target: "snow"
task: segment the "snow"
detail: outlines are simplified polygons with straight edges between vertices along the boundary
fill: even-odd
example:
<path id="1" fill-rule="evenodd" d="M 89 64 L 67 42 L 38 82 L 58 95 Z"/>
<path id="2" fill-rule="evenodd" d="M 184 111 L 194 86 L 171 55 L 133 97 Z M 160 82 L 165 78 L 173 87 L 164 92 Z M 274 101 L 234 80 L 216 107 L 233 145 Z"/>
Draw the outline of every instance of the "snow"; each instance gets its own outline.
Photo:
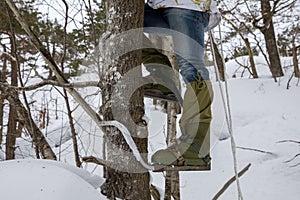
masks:
<path id="1" fill-rule="evenodd" d="M 300 87 L 297 79 L 293 78 L 290 84 L 290 89 L 286 89 L 287 83 L 292 73 L 291 58 L 282 58 L 285 76 L 278 79 L 275 83 L 262 57 L 254 57 L 260 79 L 250 79 L 248 72 L 238 67 L 235 61 L 226 62 L 231 112 L 232 110 L 233 131 L 237 147 L 238 170 L 242 169 L 250 162 L 252 167 L 240 178 L 244 199 L 258 200 L 263 199 L 278 200 L 285 199 L 294 200 L 299 199 L 300 191 L 300 166 L 292 167 L 300 162 L 300 156 L 291 161 L 287 162 L 300 152 L 300 144 L 288 142 L 279 142 L 285 140 L 291 140 L 300 141 L 299 113 Z M 102 175 L 101 168 L 91 164 L 84 164 L 82 170 L 66 163 L 73 163 L 72 143 L 69 137 L 67 118 L 61 115 L 57 120 L 51 119 L 49 127 L 44 132 L 52 147 L 63 142 L 61 149 L 53 148 L 62 162 L 38 160 L 20 160 L 0 162 L 0 187 L 1 199 L 17 200 L 28 199 L 41 199 L 45 200 L 58 199 L 107 199 L 100 194 L 98 187 L 104 180 L 94 175 Z M 211 137 L 212 170 L 208 172 L 180 172 L 180 182 L 181 196 L 182 200 L 211 199 L 234 174 L 231 147 L 226 126 L 224 110 L 221 99 L 219 86 L 214 77 L 214 69 L 210 67 L 214 90 L 213 117 Z M 89 119 L 82 109 L 78 108 L 74 112 L 82 156 L 89 155 L 101 157 L 103 136 L 97 125 Z M 149 157 L 157 150 L 166 146 L 165 142 L 167 121 L 166 116 L 161 107 L 152 105 L 152 100 L 146 98 L 146 117 L 149 127 Z M 35 157 L 30 142 L 25 143 L 25 139 L 21 139 L 16 143 L 22 152 L 18 153 L 18 158 Z M 158 187 L 160 192 L 163 193 L 164 183 L 164 173 L 151 173 L 151 182 Z M 237 189 L 234 182 L 219 199 L 228 200 L 237 199 Z M 89 101 L 94 108 L 98 110 L 100 101 L 98 96 L 89 96 Z M 97 79 L 97 75 L 87 74 L 81 76 L 78 81 Z M 91 89 L 86 88 L 79 91 L 86 96 L 97 92 L 95 88 Z M 32 97 L 37 100 L 42 99 L 47 102 L 43 93 Z M 238 58 L 240 63 L 248 62 L 246 57 Z M 11 188 L 18 188 L 18 192 L 11 192 Z M 265 150 L 265 153 L 247 149 Z M 59 105 L 63 106 L 63 101 L 58 99 Z M 0 157 L 4 157 L 3 152 L 0 150 Z M 231 78 L 234 73 L 237 78 Z M 57 96 L 52 90 L 52 95 Z M 40 109 L 38 104 L 36 110 Z M 32 152 L 26 154 L 27 150 Z"/>
<path id="2" fill-rule="evenodd" d="M 290 90 L 285 89 L 292 72 L 292 58 L 281 58 L 284 69 L 285 76 L 274 82 L 262 56 L 257 56 L 255 61 L 260 79 L 250 79 L 249 73 L 238 67 L 236 62 L 232 60 L 226 63 L 226 71 L 228 80 L 230 103 L 232 109 L 233 131 L 237 146 L 238 170 L 242 169 L 250 162 L 252 167 L 240 178 L 244 199 L 259 200 L 279 200 L 284 199 L 295 200 L 300 198 L 300 156 L 289 162 L 296 154 L 300 153 L 300 145 L 292 142 L 279 142 L 285 140 L 291 140 L 300 141 L 300 105 L 300 92 L 299 79 L 293 78 L 290 84 Z M 97 175 L 102 175 L 101 167 L 90 164 L 83 164 L 83 170 L 71 165 L 74 161 L 68 121 L 64 111 L 58 113 L 58 119 L 54 119 L 53 110 L 50 114 L 50 125 L 42 130 L 48 141 L 61 161 L 27 160 L 0 161 L 0 188 L 1 199 L 9 200 L 62 199 L 82 200 L 107 199 L 100 194 L 98 187 L 105 181 Z M 211 147 L 212 159 L 212 170 L 208 172 L 180 172 L 180 178 L 181 199 L 186 200 L 209 200 L 218 192 L 225 182 L 234 176 L 231 146 L 226 126 L 225 117 L 218 84 L 214 79 L 214 70 L 210 67 L 211 74 L 213 79 L 214 95 Z M 80 143 L 80 154 L 101 157 L 103 135 L 95 123 L 90 120 L 80 107 L 73 112 L 76 120 L 76 129 Z M 160 107 L 153 107 L 151 99 L 146 99 L 146 119 L 149 125 L 149 156 L 158 149 L 165 147 L 166 128 L 167 123 L 165 114 Z M 59 93 L 47 85 L 44 92 L 27 92 L 30 99 L 36 101 L 30 105 L 35 119 L 38 123 L 38 112 L 46 107 L 54 109 L 57 105 L 59 110 L 65 110 L 64 102 Z M 16 158 L 29 158 L 35 155 L 30 138 L 18 138 L 16 152 Z M 38 1 L 47 17 L 60 19 L 59 23 L 63 24 L 62 16 L 65 10 L 63 6 L 51 7 L 44 1 Z M 68 0 L 71 4 L 70 15 L 73 20 L 69 25 L 71 29 L 80 26 L 81 17 L 77 11 L 81 4 L 73 0 Z M 80 90 L 81 94 L 88 97 L 89 104 L 97 111 L 100 105 L 99 94 L 92 96 L 96 89 L 85 88 Z M 159 191 L 163 194 L 164 182 L 164 173 L 151 173 L 151 183 L 158 186 Z M 219 199 L 228 200 L 237 199 L 237 190 L 234 182 Z M 98 80 L 98 75 L 86 73 L 77 80 Z M 276 26 L 280 32 L 287 26 L 292 25 L 280 23 Z M 38 78 L 29 78 L 28 85 L 40 82 Z M 248 57 L 238 57 L 239 63 L 248 63 Z M 39 74 L 47 76 L 46 69 L 37 69 Z M 265 153 L 243 149 L 241 148 L 257 149 L 267 152 Z M 0 160 L 3 160 L 5 156 L 4 151 L 0 149 Z M 56 0 L 51 0 L 51 4 L 56 5 L 61 4 Z M 232 43 L 241 44 L 238 36 Z M 231 56 L 232 50 L 227 51 L 225 47 L 224 53 Z M 76 103 L 72 100 L 71 105 L 75 107 Z M 38 63 L 43 63 L 42 58 L 39 58 Z M 148 75 L 146 71 L 142 71 L 144 76 Z M 62 144 L 60 148 L 55 148 L 58 144 Z M 47 98 L 50 91 L 51 99 Z M 36 75 L 31 70 L 31 76 Z M 17 192 L 11 188 L 17 188 Z M 111 13 L 116 11 L 111 9 Z M 232 78 L 233 74 L 237 78 Z"/>
<path id="3" fill-rule="evenodd" d="M 86 200 L 105 199 L 99 193 L 96 188 L 103 182 L 101 178 L 90 174 L 86 171 L 66 164 L 55 161 L 37 160 L 13 160 L 7 161 L 0 162 L 0 183 L 1 199 L 12 200 L 20 200 L 24 199 L 37 200 L 43 199 L 44 200 L 63 200 L 68 199 L 77 200 L 88 199 Z M 17 187 L 17 191 L 11 189 Z"/>
<path id="4" fill-rule="evenodd" d="M 235 139 L 238 147 L 253 148 L 273 153 L 271 155 L 248 150 L 237 149 L 239 171 L 249 163 L 253 164 L 249 170 L 241 179 L 241 186 L 245 199 L 298 199 L 300 194 L 299 190 L 300 184 L 299 180 L 300 174 L 299 167 L 290 167 L 292 163 L 283 163 L 292 157 L 300 151 L 299 145 L 287 144 L 280 144 L 278 141 L 290 139 L 299 141 L 299 115 L 300 109 L 297 103 L 300 99 L 299 87 L 287 90 L 282 86 L 278 86 L 271 80 L 232 80 L 229 81 Z M 233 170 L 233 164 L 229 140 L 223 141 L 216 140 L 212 151 L 212 171 L 208 173 L 207 172 L 195 173 L 182 173 L 182 195 L 183 199 L 196 199 L 197 195 L 201 195 L 204 199 L 211 199 L 223 185 L 227 181 L 234 175 Z M 230 188 L 220 199 L 237 199 L 236 186 L 234 183 Z M 192 191 L 200 191 L 197 193 L 192 194 Z M 294 163 L 298 163 L 296 159 Z"/>
<path id="5" fill-rule="evenodd" d="M 286 85 L 293 69 L 285 67 L 285 76 L 278 79 L 277 83 L 270 77 L 270 73 L 264 62 L 262 57 L 256 57 L 257 70 L 261 78 L 257 79 L 248 79 L 247 71 L 241 78 L 242 68 L 236 72 L 237 66 L 233 60 L 226 64 L 231 111 L 232 110 L 233 132 L 237 147 L 238 171 L 242 170 L 248 163 L 251 163 L 251 167 L 240 179 L 242 191 L 244 199 L 258 200 L 263 199 L 279 200 L 284 199 L 294 200 L 299 199 L 300 191 L 300 166 L 293 166 L 300 163 L 300 156 L 290 162 L 285 162 L 291 159 L 300 152 L 300 144 L 279 141 L 290 140 L 300 141 L 300 135 L 299 117 L 300 109 L 300 88 L 299 83 L 297 86 L 298 79 L 292 79 L 289 90 L 286 89 Z M 218 83 L 214 81 L 214 100 L 213 111 L 214 119 L 212 123 L 212 140 L 211 138 L 212 170 L 209 172 L 180 172 L 180 186 L 182 199 L 212 199 L 215 195 L 230 178 L 234 176 L 233 163 L 230 140 L 222 140 L 228 133 L 226 126 L 224 113 L 219 91 L 220 91 Z M 150 128 L 155 136 L 149 139 L 157 137 L 150 146 L 150 150 L 165 147 L 162 127 L 166 124 L 166 120 L 162 120 L 162 115 L 157 111 L 150 110 Z M 234 182 L 219 199 L 229 200 L 233 199 L 237 199 L 237 186 Z M 152 174 L 154 184 L 161 188 L 164 188 L 164 178 L 163 174 Z M 281 58 L 286 67 L 291 62 L 291 58 Z M 265 151 L 266 153 L 245 149 L 245 148 Z M 237 78 L 231 78 L 233 73 L 237 73 Z M 241 56 L 240 61 L 245 58 Z"/>

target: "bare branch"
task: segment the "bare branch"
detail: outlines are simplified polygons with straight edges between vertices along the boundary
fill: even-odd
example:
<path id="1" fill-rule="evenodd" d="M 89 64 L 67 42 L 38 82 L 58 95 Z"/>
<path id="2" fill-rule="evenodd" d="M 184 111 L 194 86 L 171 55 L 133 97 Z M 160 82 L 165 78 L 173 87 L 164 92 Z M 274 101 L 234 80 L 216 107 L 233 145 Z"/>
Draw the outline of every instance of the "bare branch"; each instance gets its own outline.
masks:
<path id="1" fill-rule="evenodd" d="M 64 64 L 66 56 L 67 49 L 66 48 L 66 42 L 67 44 L 66 39 L 67 33 L 68 17 L 68 12 L 69 8 L 67 2 L 64 0 L 62 0 L 65 6 L 66 11 L 65 12 L 65 21 L 63 29 L 64 30 L 63 45 L 63 54 L 61 60 L 61 68 L 63 72 L 64 66 Z"/>
<path id="2" fill-rule="evenodd" d="M 5 1 L 9 6 L 15 15 L 17 20 L 25 31 L 38 51 L 40 52 L 42 56 L 49 66 L 50 68 L 55 74 L 59 82 L 65 84 L 70 84 L 67 80 L 63 75 L 63 74 L 52 57 L 51 56 L 50 52 L 45 48 L 39 39 L 31 29 L 25 20 L 21 15 L 18 9 L 14 3 L 13 0 L 5 0 Z M 71 88 L 66 88 L 67 90 L 71 95 L 82 107 L 85 111 L 100 127 L 104 124 L 100 121 L 102 121 L 100 117 L 89 105 L 82 97 L 77 91 Z"/>
<path id="3" fill-rule="evenodd" d="M 253 19 L 255 19 L 256 18 L 254 14 L 252 12 L 246 0 L 244 0 L 244 4 L 246 5 L 248 11 Z"/>
<path id="4" fill-rule="evenodd" d="M 276 2 L 275 0 L 273 11 L 274 9 L 274 14 L 278 13 L 279 11 L 283 12 L 291 8 L 296 2 L 296 0 L 291 1 L 289 0 L 286 1 L 278 0 Z"/>
<path id="5" fill-rule="evenodd" d="M 296 164 L 289 167 L 295 167 L 300 166 L 300 163 L 298 163 Z"/>
<path id="6" fill-rule="evenodd" d="M 2 52 L 4 53 L 0 54 L 0 60 L 6 59 L 10 61 L 11 63 L 15 63 L 16 61 L 15 57 L 12 57 L 14 56 L 6 52 Z"/>
<path id="7" fill-rule="evenodd" d="M 271 155 L 276 155 L 274 153 L 262 150 L 251 148 L 241 147 L 237 146 L 236 148 L 238 149 L 247 150 L 254 151 L 262 153 L 270 154 Z"/>
<path id="8" fill-rule="evenodd" d="M 300 144 L 300 141 L 290 140 L 284 140 L 276 142 L 279 143 L 287 143 L 288 142 Z"/>
<path id="9" fill-rule="evenodd" d="M 287 85 L 286 89 L 289 89 L 290 87 L 290 83 L 292 79 L 295 75 L 295 70 L 290 77 L 287 83 Z"/>
<path id="10" fill-rule="evenodd" d="M 257 47 L 259 48 L 268 65 L 269 67 L 270 65 L 270 63 L 265 52 L 264 51 L 261 45 L 260 46 L 260 41 L 258 39 L 257 34 L 255 34 L 247 24 L 239 19 L 238 17 L 230 12 L 229 12 L 234 19 L 241 24 L 241 26 L 245 28 L 248 32 L 250 34 L 254 37 L 253 38 L 256 42 Z M 223 14 L 223 19 L 229 23 L 239 34 L 242 38 L 244 41 L 244 39 L 242 35 L 239 30 L 240 30 L 240 28 L 234 25 L 234 23 L 224 15 Z M 249 12 L 251 13 L 252 19 L 256 20 L 255 19 L 254 14 L 253 16 L 250 10 Z M 246 5 L 248 6 L 247 2 Z M 248 9 L 250 9 L 249 7 Z"/>
<path id="11" fill-rule="evenodd" d="M 225 191 L 236 179 L 236 177 L 234 176 L 229 180 L 227 181 L 221 189 L 213 198 L 213 200 L 217 200 Z M 247 171 L 248 171 L 251 165 L 251 164 L 250 162 L 247 166 L 238 173 L 238 177 L 240 177 Z"/>
<path id="12" fill-rule="evenodd" d="M 300 153 L 297 154 L 291 159 L 284 162 L 284 163 L 288 163 L 292 161 L 299 156 L 300 156 Z"/>
<path id="13" fill-rule="evenodd" d="M 109 162 L 93 156 L 90 156 L 86 157 L 82 157 L 82 161 L 85 162 L 93 163 L 99 165 L 106 166 L 110 166 Z"/>
<path id="14" fill-rule="evenodd" d="M 35 145 L 37 150 L 42 153 L 43 158 L 48 159 L 56 160 L 56 156 L 45 138 L 43 134 L 37 126 L 31 116 L 28 110 L 27 111 L 23 104 L 19 99 L 17 90 L 12 88 L 6 87 L 1 84 L 0 85 L 0 90 L 7 100 L 16 107 L 16 109 L 18 116 L 19 120 L 25 121 L 24 122 L 25 126 L 28 132 L 33 140 L 34 145 Z"/>
<path id="15" fill-rule="evenodd" d="M 20 91 L 28 91 L 35 90 L 42 87 L 49 85 L 56 86 L 64 88 L 69 88 L 71 89 L 76 88 L 93 87 L 100 87 L 99 82 L 96 81 L 84 82 L 64 83 L 66 84 L 55 81 L 51 80 L 46 80 L 39 83 L 32 85 L 24 87 L 17 87 L 11 86 L 9 85 L 4 83 L 0 83 L 2 85 L 8 87 L 14 88 L 19 90 Z"/>

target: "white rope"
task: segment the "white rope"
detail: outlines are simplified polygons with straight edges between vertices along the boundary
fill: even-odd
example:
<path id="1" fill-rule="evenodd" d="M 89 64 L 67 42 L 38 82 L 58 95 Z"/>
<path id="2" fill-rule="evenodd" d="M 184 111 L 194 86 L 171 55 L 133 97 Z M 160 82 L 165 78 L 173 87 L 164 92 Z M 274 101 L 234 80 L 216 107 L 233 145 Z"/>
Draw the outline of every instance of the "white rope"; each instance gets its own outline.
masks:
<path id="1" fill-rule="evenodd" d="M 212 47 L 212 51 L 214 59 L 214 66 L 216 73 L 217 79 L 219 84 L 220 90 L 221 95 L 225 113 L 228 129 L 231 140 L 231 148 L 233 157 L 234 171 L 237 184 L 238 194 L 238 198 L 239 200 L 243 200 L 243 196 L 242 193 L 238 174 L 237 163 L 236 149 L 236 145 L 233 134 L 232 121 L 229 93 L 228 86 L 227 76 L 225 74 L 224 77 L 226 98 L 226 100 L 225 101 L 225 97 L 221 83 L 219 71 L 217 65 L 215 53 L 212 42 L 213 43 L 215 43 L 214 36 L 211 30 L 210 33 L 210 38 Z M 224 72 L 225 70 L 225 65 L 223 53 L 223 49 L 222 40 L 221 41 L 221 56 L 224 68 Z M 219 30 L 220 38 L 222 38 L 221 34 L 220 25 L 219 26 Z"/>
<path id="2" fill-rule="evenodd" d="M 156 168 L 154 166 L 150 165 L 146 162 L 143 159 L 140 152 L 139 151 L 134 141 L 131 136 L 130 132 L 129 131 L 126 127 L 126 126 L 121 123 L 117 121 L 102 121 L 100 124 L 98 123 L 99 126 L 113 126 L 119 129 L 124 138 L 126 142 L 129 146 L 132 151 L 133 154 L 137 161 L 145 168 L 152 171 Z"/>

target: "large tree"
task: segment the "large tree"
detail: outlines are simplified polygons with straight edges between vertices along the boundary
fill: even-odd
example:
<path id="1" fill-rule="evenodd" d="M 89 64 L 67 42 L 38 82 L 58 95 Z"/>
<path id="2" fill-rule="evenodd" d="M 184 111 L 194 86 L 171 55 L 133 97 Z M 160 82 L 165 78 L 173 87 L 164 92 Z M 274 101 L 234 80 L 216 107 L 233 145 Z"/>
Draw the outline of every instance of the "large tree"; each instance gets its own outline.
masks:
<path id="1" fill-rule="evenodd" d="M 137 44 L 137 48 L 141 44 L 142 32 L 138 31 L 131 32 L 130 35 L 123 35 L 127 39 L 113 40 L 127 31 L 143 27 L 143 15 L 144 1 L 140 0 L 136 0 L 129 2 L 121 0 L 112 0 L 108 2 L 107 14 L 108 18 L 107 32 L 111 36 L 107 39 L 115 42 L 109 42 L 109 48 L 105 50 L 105 58 L 104 75 L 102 79 L 102 95 L 103 103 L 101 113 L 105 121 L 114 120 L 116 119 L 125 125 L 131 133 L 140 152 L 147 154 L 147 138 L 141 138 L 137 137 L 144 113 L 143 108 L 143 91 L 138 89 L 131 97 L 129 102 L 124 103 L 123 94 L 117 99 L 113 99 L 112 94 L 116 92 L 116 85 L 119 79 L 125 75 L 125 73 L 141 64 L 141 50 L 135 50 L 130 52 L 126 52 L 127 45 Z M 108 144 L 107 157 L 108 161 L 114 163 L 113 167 L 108 167 L 106 175 L 107 177 L 105 184 L 101 187 L 103 193 L 110 199 L 120 198 L 123 199 L 141 199 L 150 200 L 149 173 L 143 170 L 135 158 L 127 155 L 123 152 L 130 152 L 130 149 L 119 130 L 113 127 L 107 127 L 106 132 Z M 123 90 L 126 90 L 134 85 L 134 80 L 124 86 Z M 136 125 L 127 124 L 133 120 Z M 115 108 L 115 112 L 113 112 L 112 104 Z M 120 50 L 125 52 L 120 55 Z M 123 106 L 127 103 L 129 103 L 129 106 Z M 127 111 L 131 115 L 126 115 Z M 139 172 L 141 173 L 134 173 L 134 171 Z"/>
<path id="2" fill-rule="evenodd" d="M 283 76 L 282 66 L 281 65 L 279 53 L 277 47 L 275 32 L 272 17 L 273 17 L 271 9 L 270 1 L 268 0 L 261 0 L 261 9 L 264 26 L 260 28 L 265 38 L 266 43 L 266 47 L 269 57 L 270 64 L 270 68 L 273 77 L 278 77 Z"/>
<path id="3" fill-rule="evenodd" d="M 291 1 L 287 0 L 281 1 L 283 0 L 276 0 L 271 3 L 269 0 L 261 0 L 261 17 L 257 18 L 253 21 L 254 26 L 258 28 L 263 34 L 265 39 L 266 47 L 268 53 L 270 65 L 270 68 L 272 75 L 274 78 L 283 76 L 283 72 L 280 60 L 280 57 L 277 45 L 275 32 L 274 27 L 273 19 L 274 15 L 280 11 L 281 11 L 285 10 L 295 4 L 295 0 Z M 262 19 L 262 25 L 258 25 Z"/>

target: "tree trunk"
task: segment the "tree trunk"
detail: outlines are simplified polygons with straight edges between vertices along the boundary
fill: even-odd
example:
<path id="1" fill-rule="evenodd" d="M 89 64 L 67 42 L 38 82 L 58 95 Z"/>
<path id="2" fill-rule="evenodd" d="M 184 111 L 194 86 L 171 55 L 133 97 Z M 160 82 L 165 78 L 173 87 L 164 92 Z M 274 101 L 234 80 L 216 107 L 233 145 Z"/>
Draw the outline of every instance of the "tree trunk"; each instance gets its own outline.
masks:
<path id="1" fill-rule="evenodd" d="M 1 146 L 3 139 L 3 129 L 4 123 L 3 125 L 4 110 L 4 106 L 5 98 L 3 94 L 1 92 L 0 97 L 0 149 L 2 148 Z M 7 63 L 7 59 L 3 58 L 2 59 L 2 54 L 0 57 L 3 61 L 2 71 L 0 73 L 0 83 L 2 83 L 6 82 L 6 77 Z M 6 52 L 6 46 L 3 44 L 2 43 L 3 51 Z"/>
<path id="2" fill-rule="evenodd" d="M 10 102 L 9 105 L 9 112 L 8 123 L 6 141 L 6 152 L 5 150 L 6 156 L 6 160 L 14 159 L 15 157 L 15 148 L 17 133 L 17 112 L 14 104 Z M 11 86 L 18 86 L 18 69 L 17 62 L 11 58 L 10 62 L 11 66 Z M 12 35 L 10 35 L 11 53 L 12 56 L 16 51 L 14 40 Z"/>
<path id="3" fill-rule="evenodd" d="M 4 111 L 3 113 L 4 109 L 4 97 L 1 93 L 0 96 L 0 149 L 2 149 L 2 148 L 1 144 L 2 146 L 3 136 L 3 119 L 4 115 L 3 117 Z M 0 84 L 2 81 L 3 80 L 0 80 Z"/>
<path id="4" fill-rule="evenodd" d="M 248 53 L 249 56 L 250 66 L 252 73 L 253 78 L 258 78 L 258 76 L 254 60 L 253 54 L 250 43 L 248 39 L 249 38 L 245 38 L 241 31 L 241 29 L 234 24 L 236 23 L 234 23 L 230 20 L 224 17 L 224 18 L 234 29 L 240 36 L 245 43 Z M 241 21 L 240 23 L 242 24 Z"/>
<path id="5" fill-rule="evenodd" d="M 284 76 L 280 60 L 278 49 L 277 47 L 275 34 L 272 17 L 273 17 L 271 13 L 271 8 L 270 1 L 268 0 L 261 0 L 261 8 L 264 24 L 264 26 L 261 30 L 264 36 L 266 44 L 266 48 L 268 53 L 270 64 L 270 70 L 274 78 Z"/>
<path id="6" fill-rule="evenodd" d="M 294 35 L 292 42 L 292 49 L 293 61 L 295 76 L 296 77 L 300 78 L 299 64 L 298 61 L 297 55 L 297 51 L 300 46 L 297 47 L 295 43 L 295 37 Z"/>
<path id="7" fill-rule="evenodd" d="M 168 146 L 173 144 L 176 139 L 177 129 L 176 131 L 177 119 L 177 114 L 180 114 L 181 110 L 180 104 L 178 103 L 171 102 L 167 102 L 167 137 L 166 142 Z M 173 196 L 173 200 L 180 200 L 180 181 L 179 172 L 173 171 L 174 172 L 168 171 L 166 172 L 165 183 L 165 189 L 164 200 L 171 200 Z M 169 51 L 164 51 L 162 52 L 166 55 L 167 55 L 174 70 L 179 70 L 176 59 L 176 56 L 174 51 L 174 45 L 173 41 L 171 37 L 163 37 L 162 40 L 161 45 L 162 43 L 162 49 L 166 49 L 167 50 L 169 49 Z M 176 77 L 176 83 L 175 81 L 176 87 L 180 89 L 180 81 L 179 77 Z"/>
<path id="8" fill-rule="evenodd" d="M 138 137 L 140 130 L 140 125 L 144 124 L 142 118 L 144 114 L 143 94 L 143 90 L 137 90 L 131 97 L 129 102 L 125 101 L 129 99 L 124 98 L 124 92 L 130 91 L 135 81 L 135 77 L 129 80 L 121 88 L 122 91 L 116 91 L 116 85 L 118 80 L 129 70 L 141 64 L 141 50 L 135 50 L 128 53 L 124 54 L 119 57 L 117 56 L 120 49 L 126 50 L 127 45 L 136 44 L 141 46 L 142 38 L 142 32 L 135 32 L 130 36 L 129 42 L 127 39 L 113 42 L 108 42 L 109 49 L 105 49 L 105 75 L 102 80 L 104 86 L 102 94 L 103 104 L 101 108 L 101 113 L 105 121 L 112 120 L 117 120 L 125 125 L 131 133 L 140 152 L 143 153 L 145 161 L 147 158 L 147 137 L 142 138 Z M 101 187 L 101 192 L 110 199 L 114 199 L 118 198 L 125 199 L 137 199 L 150 200 L 150 186 L 149 173 L 141 167 L 134 157 L 130 153 L 131 151 L 121 134 L 120 131 L 113 127 L 106 127 L 107 139 L 107 160 L 114 164 L 107 169 L 107 177 L 106 181 Z M 129 2 L 121 0 L 112 0 L 108 2 L 108 24 L 107 28 L 111 35 L 111 39 L 128 30 L 143 27 L 143 13 L 144 1 L 140 0 Z M 117 93 L 118 99 L 113 98 L 112 93 Z M 129 117 L 126 113 L 130 113 Z M 135 123 L 131 124 L 132 120 Z M 145 126 L 142 130 L 145 131 Z"/>
<path id="9" fill-rule="evenodd" d="M 214 34 L 210 32 L 211 44 L 213 51 L 214 55 L 213 54 L 214 58 L 212 59 L 214 59 L 216 64 L 218 68 L 219 73 L 219 77 L 221 81 L 225 81 L 225 72 L 224 63 L 222 57 L 222 56 L 216 43 L 212 34 Z"/>
<path id="10" fill-rule="evenodd" d="M 249 38 L 245 38 L 243 39 L 246 45 L 249 56 L 250 64 L 250 66 L 252 73 L 253 78 L 258 78 L 258 76 L 255 65 L 253 54 L 251 48 L 250 43 L 248 39 Z"/>
<path id="11" fill-rule="evenodd" d="M 31 116 L 23 105 L 18 96 L 18 92 L 15 88 L 11 88 L 3 85 L 0 85 L 0 90 L 1 92 L 9 102 L 9 103 L 14 105 L 18 115 L 18 119 L 25 123 L 24 124 L 33 141 L 33 143 L 36 149 L 41 153 L 43 158 L 45 159 L 49 159 L 56 160 L 56 157 L 50 146 L 46 140 L 42 133 L 37 126 Z"/>
<path id="12" fill-rule="evenodd" d="M 165 185 L 165 191 L 164 200 L 171 200 L 173 196 L 173 200 L 180 200 L 180 189 L 179 172 L 173 171 L 168 171 L 166 172 Z M 175 142 L 177 130 L 176 132 L 177 117 L 176 114 L 177 107 L 176 103 L 172 103 L 168 102 L 167 107 L 167 117 L 168 121 L 167 128 L 167 141 L 166 141 L 168 146 Z"/>
<path id="13" fill-rule="evenodd" d="M 6 155 L 6 160 L 10 160 L 15 158 L 15 153 L 16 135 L 16 126 L 17 128 L 16 121 L 16 113 L 15 106 L 12 104 L 10 104 L 9 107 L 9 112 L 8 123 L 6 139 L 6 149 L 5 153 Z"/>
<path id="14" fill-rule="evenodd" d="M 80 156 L 79 154 L 77 138 L 76 136 L 77 136 L 75 128 L 74 121 L 72 114 L 72 112 L 69 101 L 67 92 L 64 88 L 63 92 L 64 92 L 63 98 L 64 97 L 67 109 L 67 111 L 71 133 L 73 144 L 73 149 L 75 160 L 76 166 L 79 167 L 81 166 Z"/>

